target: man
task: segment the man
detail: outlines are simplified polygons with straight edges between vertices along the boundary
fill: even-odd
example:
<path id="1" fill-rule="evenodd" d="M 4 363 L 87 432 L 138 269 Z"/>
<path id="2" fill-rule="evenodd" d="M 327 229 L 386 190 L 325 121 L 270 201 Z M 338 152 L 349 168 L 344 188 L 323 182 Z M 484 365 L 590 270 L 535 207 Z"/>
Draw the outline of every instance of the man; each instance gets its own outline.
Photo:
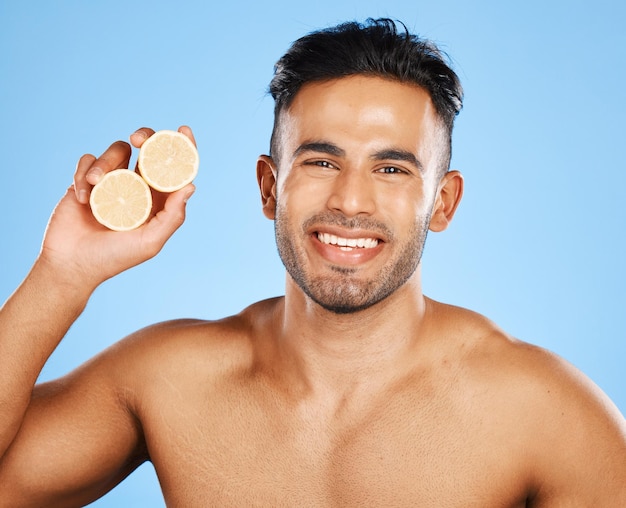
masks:
<path id="1" fill-rule="evenodd" d="M 129 336 L 62 379 L 32 388 L 44 363 L 102 281 L 155 255 L 184 219 L 185 202 L 194 190 L 191 185 L 168 196 L 162 209 L 142 228 L 125 234 L 106 231 L 93 220 L 87 205 L 90 188 L 103 173 L 128 164 L 130 146 L 116 142 L 100 157 L 83 156 L 76 167 L 75 180 L 51 217 L 40 256 L 22 285 L 6 303 L 0 314 L 0 451 L 0 506 L 81 506 L 106 493 L 146 459 L 154 463 L 168 506 L 470 506 L 481 507 L 626 506 L 626 425 L 618 410 L 588 379 L 554 355 L 511 338 L 482 316 L 428 299 L 421 292 L 420 259 L 427 230 L 444 231 L 454 214 L 464 187 L 460 173 L 448 170 L 452 123 L 461 106 L 461 85 L 433 46 L 400 31 L 388 19 L 343 25 L 303 37 L 279 62 L 270 89 L 277 103 L 270 155 L 258 158 L 257 171 L 264 215 L 275 221 L 278 250 L 287 270 L 285 297 L 255 303 L 237 315 L 215 322 L 185 320 L 158 324 Z M 153 132 L 142 128 L 130 137 L 137 148 Z M 179 129 L 193 139 L 189 127 Z"/>

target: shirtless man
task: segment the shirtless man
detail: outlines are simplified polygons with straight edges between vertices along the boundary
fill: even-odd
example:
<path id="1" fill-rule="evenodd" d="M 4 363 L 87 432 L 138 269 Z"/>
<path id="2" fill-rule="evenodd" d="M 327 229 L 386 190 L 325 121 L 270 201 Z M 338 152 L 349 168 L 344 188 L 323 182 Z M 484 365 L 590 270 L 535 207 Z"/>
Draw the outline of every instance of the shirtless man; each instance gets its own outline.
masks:
<path id="1" fill-rule="evenodd" d="M 22 285 L 6 303 L 0 314 L 0 506 L 81 506 L 105 494 L 146 459 L 153 463 L 169 507 L 246 506 L 577 507 L 626 507 L 626 423 L 615 406 L 587 378 L 553 354 L 514 339 L 479 314 L 426 299 L 420 288 L 420 258 L 427 230 L 444 231 L 462 196 L 462 175 L 449 169 L 451 123 L 462 105 L 459 81 L 435 49 L 382 20 L 364 25 L 350 24 L 302 38 L 279 62 L 271 88 L 277 107 L 270 156 L 259 157 L 257 171 L 264 215 L 275 221 L 278 250 L 287 269 L 285 297 L 255 303 L 237 315 L 215 322 L 188 320 L 157 324 L 129 336 L 62 379 L 33 387 L 41 368 L 102 281 L 155 255 L 184 219 L 185 202 L 194 190 L 192 185 L 168 196 L 162 209 L 142 228 L 126 233 L 107 232 L 91 218 L 86 198 L 99 173 L 128 165 L 130 146 L 116 142 L 98 159 L 88 154 L 78 162 L 74 183 L 53 213 L 38 259 Z M 144 127 L 130 137 L 137 148 L 153 132 Z M 193 139 L 190 128 L 179 129 Z"/>

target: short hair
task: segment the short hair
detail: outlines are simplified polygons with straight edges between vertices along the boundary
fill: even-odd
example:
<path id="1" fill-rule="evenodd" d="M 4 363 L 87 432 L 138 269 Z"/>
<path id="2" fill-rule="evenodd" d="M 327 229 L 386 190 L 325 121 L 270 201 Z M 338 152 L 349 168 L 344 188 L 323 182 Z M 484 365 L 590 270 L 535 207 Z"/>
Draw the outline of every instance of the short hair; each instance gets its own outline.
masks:
<path id="1" fill-rule="evenodd" d="M 313 32 L 295 41 L 274 67 L 274 75 L 269 86 L 269 92 L 275 101 L 274 124 L 270 146 L 270 155 L 277 158 L 279 150 L 279 125 L 281 112 L 290 106 L 300 88 L 306 83 L 326 81 L 356 75 L 374 76 L 417 85 L 429 94 L 439 118 L 445 129 L 447 150 L 441 163 L 448 171 L 451 154 L 451 139 L 454 120 L 462 108 L 463 92 L 459 78 L 447 63 L 447 56 L 433 43 L 410 33 L 405 25 L 399 22 L 403 30 L 399 31 L 396 22 L 388 18 L 370 19 L 364 23 L 350 22 Z"/>

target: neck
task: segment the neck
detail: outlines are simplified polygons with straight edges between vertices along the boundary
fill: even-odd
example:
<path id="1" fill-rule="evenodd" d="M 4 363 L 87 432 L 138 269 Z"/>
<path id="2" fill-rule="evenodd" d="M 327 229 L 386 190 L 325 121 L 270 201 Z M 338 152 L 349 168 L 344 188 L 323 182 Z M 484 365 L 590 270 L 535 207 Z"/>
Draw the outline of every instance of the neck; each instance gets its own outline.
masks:
<path id="1" fill-rule="evenodd" d="M 327 393 L 332 392 L 341 397 L 361 391 L 371 391 L 374 385 L 381 386 L 398 378 L 404 368 L 408 371 L 410 359 L 415 357 L 410 354 L 420 341 L 420 332 L 423 328 L 427 304 L 421 290 L 419 270 L 405 284 L 384 300 L 366 309 L 350 314 L 338 314 L 325 310 L 306 296 L 288 275 L 284 305 L 276 327 L 278 331 L 278 346 L 286 371 L 296 375 L 308 390 Z"/>

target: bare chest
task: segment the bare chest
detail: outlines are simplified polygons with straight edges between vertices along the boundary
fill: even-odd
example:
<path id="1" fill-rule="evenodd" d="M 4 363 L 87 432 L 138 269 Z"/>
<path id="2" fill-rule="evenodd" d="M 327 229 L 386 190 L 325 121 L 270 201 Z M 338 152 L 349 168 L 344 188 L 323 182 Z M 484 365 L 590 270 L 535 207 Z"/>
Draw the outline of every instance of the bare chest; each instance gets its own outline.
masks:
<path id="1" fill-rule="evenodd" d="M 356 418 L 338 422 L 295 419 L 293 413 L 262 401 L 244 399 L 238 403 L 226 397 L 212 400 L 210 405 L 200 405 L 195 401 L 178 401 L 167 409 L 151 415 L 145 428 L 150 455 L 159 477 L 168 506 L 309 506 L 314 507 L 355 506 L 512 507 L 525 505 L 527 487 L 522 470 L 522 451 L 507 432 L 459 406 L 448 404 L 421 404 L 401 399 L 389 401 Z"/>

